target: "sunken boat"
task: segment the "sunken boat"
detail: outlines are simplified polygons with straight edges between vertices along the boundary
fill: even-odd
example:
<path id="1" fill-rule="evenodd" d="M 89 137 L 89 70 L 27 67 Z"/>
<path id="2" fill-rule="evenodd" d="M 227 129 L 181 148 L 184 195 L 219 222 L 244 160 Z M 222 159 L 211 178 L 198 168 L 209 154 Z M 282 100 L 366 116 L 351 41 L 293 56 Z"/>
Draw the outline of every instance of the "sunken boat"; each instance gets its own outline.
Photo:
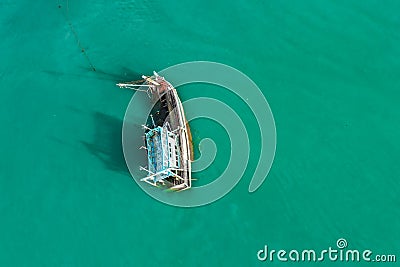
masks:
<path id="1" fill-rule="evenodd" d="M 154 72 L 152 76 L 142 76 L 143 80 L 126 83 L 121 83 L 117 84 L 119 87 L 133 89 L 139 91 L 145 91 L 151 99 L 154 105 L 145 125 L 143 125 L 144 133 L 144 144 L 143 148 L 147 151 L 147 167 L 139 167 L 148 175 L 140 180 L 154 186 L 163 187 L 173 190 L 181 191 L 191 188 L 191 173 L 192 145 L 190 129 L 186 120 L 182 104 L 180 100 L 176 89 L 163 77 Z"/>

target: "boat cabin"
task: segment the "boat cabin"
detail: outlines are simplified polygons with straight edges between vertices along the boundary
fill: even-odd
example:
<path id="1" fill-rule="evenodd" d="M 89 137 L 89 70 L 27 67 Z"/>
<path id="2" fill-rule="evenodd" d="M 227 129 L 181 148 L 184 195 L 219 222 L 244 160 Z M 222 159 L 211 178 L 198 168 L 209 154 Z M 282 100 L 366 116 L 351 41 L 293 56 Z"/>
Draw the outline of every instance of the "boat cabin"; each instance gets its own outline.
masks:
<path id="1" fill-rule="evenodd" d="M 180 169 L 180 151 L 178 147 L 179 135 L 173 132 L 168 130 L 167 126 L 159 126 L 147 131 L 145 135 L 148 160 L 148 168 L 149 176 L 143 179 L 143 180 L 155 186 L 157 182 L 165 183 L 163 182 L 168 178 L 184 180 L 177 174 Z"/>

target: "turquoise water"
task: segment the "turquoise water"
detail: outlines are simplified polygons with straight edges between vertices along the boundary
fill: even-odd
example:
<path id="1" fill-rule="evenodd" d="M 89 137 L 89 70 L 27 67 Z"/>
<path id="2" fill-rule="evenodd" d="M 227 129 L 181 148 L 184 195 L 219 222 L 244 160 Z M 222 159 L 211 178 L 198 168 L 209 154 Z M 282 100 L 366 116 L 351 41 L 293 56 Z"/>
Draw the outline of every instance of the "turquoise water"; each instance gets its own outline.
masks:
<path id="1" fill-rule="evenodd" d="M 229 266 L 302 265 L 307 263 L 259 262 L 255 253 L 267 244 L 273 249 L 324 249 L 335 245 L 338 238 L 346 238 L 351 248 L 370 249 L 376 253 L 399 255 L 400 228 L 399 193 L 400 113 L 399 104 L 400 68 L 400 4 L 396 1 L 314 1 L 268 2 L 192 1 L 188 4 L 177 1 L 68 1 L 68 11 L 66 1 L 19 1 L 1 0 L 0 5 L 0 87 L 1 152 L 0 169 L 0 266 Z M 257 158 L 257 127 L 249 111 L 243 103 L 210 86 L 190 85 L 179 89 L 183 99 L 204 95 L 224 99 L 243 116 L 254 139 L 251 161 L 245 176 L 232 192 L 219 201 L 204 207 L 189 209 L 171 207 L 153 200 L 140 189 L 127 172 L 121 148 L 122 119 L 133 92 L 115 88 L 115 82 L 130 80 L 177 63 L 195 60 L 210 60 L 230 65 L 244 72 L 257 83 L 268 100 L 275 117 L 278 141 L 275 162 L 265 183 L 253 195 L 246 192 Z M 208 182 L 225 168 L 226 135 L 220 127 L 214 132 L 203 129 L 212 122 L 193 121 L 192 126 L 195 143 L 205 137 L 213 137 L 220 149 L 216 163 L 199 176 L 199 184 Z M 325 265 L 341 265 L 326 260 Z M 78 46 L 74 30 L 80 42 Z"/>

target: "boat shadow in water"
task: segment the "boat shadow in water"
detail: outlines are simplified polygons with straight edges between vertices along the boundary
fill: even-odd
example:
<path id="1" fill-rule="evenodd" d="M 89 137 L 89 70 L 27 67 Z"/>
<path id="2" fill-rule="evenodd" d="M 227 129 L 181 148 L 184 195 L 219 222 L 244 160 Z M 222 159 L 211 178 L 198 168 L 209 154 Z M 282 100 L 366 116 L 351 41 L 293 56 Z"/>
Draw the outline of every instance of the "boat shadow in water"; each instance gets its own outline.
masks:
<path id="1" fill-rule="evenodd" d="M 95 133 L 91 141 L 92 142 L 81 141 L 88 151 L 102 162 L 107 169 L 124 174 L 129 175 L 129 171 L 124 158 L 122 147 L 122 129 L 123 121 L 119 119 L 109 115 L 100 112 L 96 112 L 93 114 Z"/>
<path id="2" fill-rule="evenodd" d="M 80 67 L 78 72 L 73 73 L 69 72 L 65 72 L 56 70 L 43 70 L 42 72 L 55 77 L 60 77 L 64 76 L 71 77 L 79 79 L 86 79 L 101 80 L 112 81 L 115 83 L 123 82 L 129 80 L 137 80 L 141 78 L 141 75 L 137 72 L 125 67 L 121 67 L 117 73 L 107 72 L 97 68 L 95 72 L 91 68 L 85 67 Z"/>

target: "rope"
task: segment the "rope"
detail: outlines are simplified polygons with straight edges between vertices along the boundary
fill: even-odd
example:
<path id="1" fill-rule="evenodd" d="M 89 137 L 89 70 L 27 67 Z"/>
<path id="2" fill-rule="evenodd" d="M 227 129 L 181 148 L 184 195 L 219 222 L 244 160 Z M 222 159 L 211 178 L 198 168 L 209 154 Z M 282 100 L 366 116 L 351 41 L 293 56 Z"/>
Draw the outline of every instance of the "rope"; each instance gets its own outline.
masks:
<path id="1" fill-rule="evenodd" d="M 74 36 L 75 39 L 80 50 L 93 71 L 96 71 L 96 69 L 92 63 L 82 44 L 76 31 L 70 19 L 69 14 L 69 2 L 70 1 L 66 0 L 66 7 L 65 12 L 62 12 L 69 26 L 70 30 Z M 61 10 L 62 6 L 59 0 L 57 0 L 59 10 L 60 8 Z"/>

